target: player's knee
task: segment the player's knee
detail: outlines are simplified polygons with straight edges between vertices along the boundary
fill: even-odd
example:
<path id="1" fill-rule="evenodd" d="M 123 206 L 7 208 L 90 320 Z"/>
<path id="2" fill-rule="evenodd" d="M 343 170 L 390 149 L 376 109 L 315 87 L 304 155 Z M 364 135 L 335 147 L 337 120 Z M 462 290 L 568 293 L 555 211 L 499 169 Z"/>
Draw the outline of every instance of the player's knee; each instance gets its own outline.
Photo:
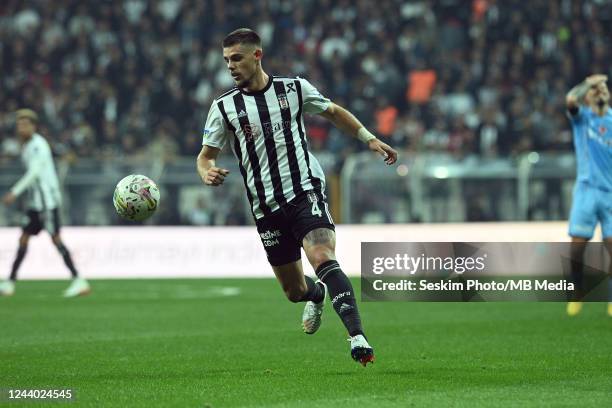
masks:
<path id="1" fill-rule="evenodd" d="M 288 287 L 284 289 L 285 294 L 288 300 L 293 303 L 296 303 L 301 301 L 306 293 L 307 289 L 306 285 L 298 285 L 296 286 Z"/>

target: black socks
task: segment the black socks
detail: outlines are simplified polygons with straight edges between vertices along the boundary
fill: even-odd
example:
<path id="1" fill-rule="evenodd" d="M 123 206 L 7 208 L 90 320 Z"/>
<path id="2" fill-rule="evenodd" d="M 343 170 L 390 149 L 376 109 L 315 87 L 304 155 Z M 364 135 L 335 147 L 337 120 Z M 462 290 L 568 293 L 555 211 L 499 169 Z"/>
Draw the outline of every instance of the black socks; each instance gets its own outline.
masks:
<path id="1" fill-rule="evenodd" d="M 14 282 L 17 278 L 17 273 L 20 266 L 26 254 L 27 250 L 27 246 L 19 246 L 15 259 L 13 263 L 11 273 L 9 279 Z M 69 252 L 67 248 L 62 244 L 56 246 L 62 257 L 66 265 L 69 269 L 73 278 L 76 278 L 78 275 L 77 271 L 74 265 Z"/>
<path id="2" fill-rule="evenodd" d="M 348 278 L 342 271 L 337 261 L 331 260 L 320 265 L 315 274 L 327 285 L 329 295 L 332 301 L 332 305 L 341 319 L 349 333 L 350 337 L 363 333 L 360 316 L 358 311 L 353 288 Z"/>
<path id="3" fill-rule="evenodd" d="M 24 258 L 27 251 L 27 246 L 23 246 L 19 245 L 17 253 L 14 262 L 12 266 L 11 274 L 9 279 L 14 282 L 17 278 L 17 272 Z"/>
<path id="4" fill-rule="evenodd" d="M 315 303 L 320 303 L 324 298 L 325 293 L 324 289 L 322 285 L 317 283 L 311 278 L 308 276 L 304 276 L 307 286 L 307 290 L 304 296 L 301 301 L 312 301 Z"/>
<path id="5" fill-rule="evenodd" d="M 62 256 L 64 261 L 66 265 L 69 269 L 71 273 L 73 278 L 76 278 L 78 275 L 77 271 L 74 265 L 69 252 L 67 248 L 62 244 L 60 244 L 56 246 L 58 250 Z"/>

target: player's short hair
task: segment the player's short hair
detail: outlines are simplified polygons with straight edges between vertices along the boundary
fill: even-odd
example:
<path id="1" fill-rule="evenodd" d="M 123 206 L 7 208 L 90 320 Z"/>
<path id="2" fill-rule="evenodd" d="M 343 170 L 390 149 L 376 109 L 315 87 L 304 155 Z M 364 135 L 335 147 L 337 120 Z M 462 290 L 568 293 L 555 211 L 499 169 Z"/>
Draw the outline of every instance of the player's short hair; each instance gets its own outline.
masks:
<path id="1" fill-rule="evenodd" d="M 34 125 L 38 124 L 38 116 L 36 112 L 30 109 L 24 108 L 25 109 L 20 109 L 16 111 L 16 120 L 25 119 L 29 119 Z"/>
<path id="2" fill-rule="evenodd" d="M 224 39 L 222 44 L 223 48 L 230 47 L 237 44 L 243 44 L 254 45 L 261 49 L 262 43 L 261 38 L 256 32 L 251 29 L 247 28 L 240 28 L 229 33 Z"/>

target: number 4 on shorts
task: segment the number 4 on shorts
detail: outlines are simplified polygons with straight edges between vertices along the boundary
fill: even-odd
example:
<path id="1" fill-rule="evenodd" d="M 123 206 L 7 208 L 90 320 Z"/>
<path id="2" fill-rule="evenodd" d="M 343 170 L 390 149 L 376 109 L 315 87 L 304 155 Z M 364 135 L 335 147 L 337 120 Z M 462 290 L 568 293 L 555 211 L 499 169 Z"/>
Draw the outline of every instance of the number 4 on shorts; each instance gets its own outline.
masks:
<path id="1" fill-rule="evenodd" d="M 317 201 L 313 201 L 311 211 L 312 215 L 317 215 L 318 217 L 322 217 L 322 213 L 318 205 L 318 203 Z"/>

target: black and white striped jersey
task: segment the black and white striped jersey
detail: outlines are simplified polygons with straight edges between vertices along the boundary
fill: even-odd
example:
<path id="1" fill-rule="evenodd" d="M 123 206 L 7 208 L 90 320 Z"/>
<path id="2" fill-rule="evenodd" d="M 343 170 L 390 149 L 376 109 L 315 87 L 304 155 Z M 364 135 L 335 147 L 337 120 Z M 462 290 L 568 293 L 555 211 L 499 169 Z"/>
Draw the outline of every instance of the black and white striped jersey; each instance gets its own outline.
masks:
<path id="1" fill-rule="evenodd" d="M 330 104 L 330 100 L 321 95 L 315 87 L 303 78 L 270 77 L 268 83 L 260 92 L 245 92 L 237 88 L 232 89 L 214 100 L 208 115 L 203 132 L 203 144 L 221 149 L 229 141 L 237 158 L 254 216 L 258 219 L 271 213 L 294 198 L 301 192 L 315 189 L 325 192 L 325 178 L 318 160 L 308 151 L 303 117 L 305 113 L 316 114 L 327 110 Z"/>
<path id="2" fill-rule="evenodd" d="M 50 146 L 44 137 L 36 132 L 22 147 L 21 159 L 27 170 L 25 174 L 19 179 L 11 189 L 12 193 L 18 196 L 26 191 L 25 202 L 26 209 L 41 211 L 51 210 L 59 207 L 61 201 L 59 181 L 56 171 Z"/>

